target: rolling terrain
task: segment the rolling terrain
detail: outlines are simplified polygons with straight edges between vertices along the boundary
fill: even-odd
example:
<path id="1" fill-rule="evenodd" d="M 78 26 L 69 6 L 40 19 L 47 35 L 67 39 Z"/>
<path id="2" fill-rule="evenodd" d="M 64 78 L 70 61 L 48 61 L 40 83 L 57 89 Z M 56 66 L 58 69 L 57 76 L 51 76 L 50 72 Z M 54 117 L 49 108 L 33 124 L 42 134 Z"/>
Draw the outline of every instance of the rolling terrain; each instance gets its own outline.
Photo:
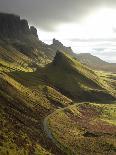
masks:
<path id="1" fill-rule="evenodd" d="M 53 142 L 64 150 L 68 154 L 75 154 L 90 155 L 96 154 L 105 155 L 107 154 L 114 155 L 116 151 L 116 142 L 115 138 L 116 134 L 116 121 L 115 123 L 116 117 L 116 113 L 115 115 L 116 109 L 116 105 L 114 104 L 105 104 L 85 103 L 79 103 L 81 104 L 76 104 L 60 110 L 57 110 L 53 113 L 47 117 L 47 126 L 50 133 L 51 131 L 52 138 L 51 138 Z"/>
<path id="2" fill-rule="evenodd" d="M 0 155 L 51 155 L 78 154 L 82 155 L 88 153 L 101 154 L 110 152 L 112 154 L 116 152 L 115 135 L 115 127 L 116 129 L 115 118 L 116 84 L 116 75 L 112 73 L 109 73 L 94 71 L 76 60 L 69 52 L 59 51 L 54 46 L 54 49 L 39 40 L 36 29 L 33 27 L 29 27 L 27 21 L 22 19 L 18 16 L 7 14 L 0 14 Z M 94 144 L 90 149 L 86 150 L 86 146 L 91 146 Z M 101 140 L 101 144 L 97 143 Z"/>

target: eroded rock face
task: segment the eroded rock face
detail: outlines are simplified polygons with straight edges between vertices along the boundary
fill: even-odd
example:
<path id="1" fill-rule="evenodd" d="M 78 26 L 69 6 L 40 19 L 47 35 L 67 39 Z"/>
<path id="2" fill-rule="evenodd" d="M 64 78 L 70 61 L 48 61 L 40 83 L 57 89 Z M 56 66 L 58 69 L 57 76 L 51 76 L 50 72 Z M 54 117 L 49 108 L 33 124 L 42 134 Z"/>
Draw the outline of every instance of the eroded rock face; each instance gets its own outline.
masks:
<path id="1" fill-rule="evenodd" d="M 29 25 L 28 24 L 27 20 L 23 19 L 24 20 L 20 20 L 21 28 L 22 33 L 26 34 L 30 33 Z"/>
<path id="2" fill-rule="evenodd" d="M 61 47 L 64 45 L 58 40 L 57 41 L 54 37 L 53 41 L 53 45 L 55 45 Z"/>
<path id="3" fill-rule="evenodd" d="M 34 26 L 31 26 L 30 29 L 31 33 L 36 37 L 38 37 L 37 30 Z"/>
<path id="4" fill-rule="evenodd" d="M 0 37 L 7 38 L 17 38 L 21 36 L 22 35 L 27 34 L 25 35 L 30 34 L 32 34 L 36 36 L 37 38 L 37 32 L 36 28 L 32 27 L 31 28 L 30 30 L 27 20 L 23 19 L 20 19 L 20 16 L 14 15 L 12 14 L 0 13 Z"/>

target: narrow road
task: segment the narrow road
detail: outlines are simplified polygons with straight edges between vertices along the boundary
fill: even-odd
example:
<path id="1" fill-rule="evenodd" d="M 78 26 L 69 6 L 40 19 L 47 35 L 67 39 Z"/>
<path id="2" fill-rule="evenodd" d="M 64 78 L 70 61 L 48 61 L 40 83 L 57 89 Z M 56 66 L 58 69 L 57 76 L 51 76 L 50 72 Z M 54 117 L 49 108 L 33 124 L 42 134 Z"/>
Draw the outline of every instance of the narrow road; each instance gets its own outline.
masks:
<path id="1" fill-rule="evenodd" d="M 66 109 L 70 106 L 75 106 L 77 104 L 81 104 L 79 103 L 75 103 L 75 104 L 67 106 L 68 107 L 58 109 L 54 111 L 54 112 L 50 114 L 45 118 L 43 122 L 44 130 L 46 134 L 48 137 L 49 138 L 50 138 L 55 145 L 65 153 L 69 155 L 70 149 L 69 151 L 66 147 L 65 149 L 65 146 L 64 146 L 57 141 L 57 139 L 55 139 L 49 127 L 49 123 L 48 122 L 50 121 L 48 121 L 50 117 L 58 112 L 59 112 Z M 70 153 L 70 155 L 73 155 L 73 153 Z"/>
<path id="2" fill-rule="evenodd" d="M 53 135 L 49 127 L 48 121 L 50 117 L 54 114 L 65 109 L 65 108 L 60 108 L 60 109 L 55 110 L 53 113 L 50 114 L 44 119 L 44 121 L 43 121 L 44 130 L 48 137 L 48 138 L 50 138 L 55 145 L 64 152 L 66 153 L 65 149 L 66 150 L 53 136 Z M 67 108 L 67 107 L 66 107 Z"/>

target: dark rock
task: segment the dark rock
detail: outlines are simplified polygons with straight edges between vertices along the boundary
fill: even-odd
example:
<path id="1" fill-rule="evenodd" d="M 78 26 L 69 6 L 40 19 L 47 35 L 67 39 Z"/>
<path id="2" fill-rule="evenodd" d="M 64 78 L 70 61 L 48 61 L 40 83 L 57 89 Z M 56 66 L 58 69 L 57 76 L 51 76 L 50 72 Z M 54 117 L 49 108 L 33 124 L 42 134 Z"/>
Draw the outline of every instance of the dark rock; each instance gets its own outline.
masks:
<path id="1" fill-rule="evenodd" d="M 20 28 L 21 30 L 20 21 L 20 17 L 15 15 L 7 14 L 0 13 L 0 36 L 7 37 L 11 37 L 12 36 L 13 37 L 19 34 Z"/>
<path id="2" fill-rule="evenodd" d="M 14 15 L 15 14 L 0 13 L 0 37 L 5 38 L 21 38 L 23 34 L 24 35 L 32 34 L 37 37 L 37 32 L 36 28 L 32 27 L 31 28 L 30 30 L 27 20 L 23 19 L 20 19 L 20 16 Z"/>
<path id="3" fill-rule="evenodd" d="M 53 45 L 55 45 L 59 47 L 63 47 L 63 44 L 59 41 L 55 39 L 53 39 Z"/>
<path id="4" fill-rule="evenodd" d="M 30 29 L 31 33 L 36 37 L 38 38 L 37 29 L 33 26 L 31 26 Z"/>
<path id="5" fill-rule="evenodd" d="M 96 133 L 88 132 L 88 131 L 82 135 L 85 137 L 99 137 L 100 135 Z"/>
<path id="6" fill-rule="evenodd" d="M 21 29 L 22 33 L 26 34 L 30 33 L 29 26 L 27 20 L 24 19 L 20 21 L 21 27 Z"/>
<path id="7" fill-rule="evenodd" d="M 55 49 L 57 50 L 55 51 L 59 50 L 65 52 L 69 54 L 72 54 L 73 53 L 73 49 L 72 51 L 71 47 L 66 47 L 59 41 L 55 39 L 53 39 L 53 44 L 50 46 Z"/>

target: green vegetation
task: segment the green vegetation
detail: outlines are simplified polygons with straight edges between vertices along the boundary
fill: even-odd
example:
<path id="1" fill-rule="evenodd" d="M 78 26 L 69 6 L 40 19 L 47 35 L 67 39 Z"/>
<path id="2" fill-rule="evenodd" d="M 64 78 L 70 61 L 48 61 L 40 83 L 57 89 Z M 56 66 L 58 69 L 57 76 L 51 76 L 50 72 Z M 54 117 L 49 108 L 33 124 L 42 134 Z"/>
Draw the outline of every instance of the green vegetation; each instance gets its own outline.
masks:
<path id="1" fill-rule="evenodd" d="M 1 117 L 1 121 L 3 125 L 1 125 L 1 135 L 5 135 L 2 141 L 1 142 L 1 146 L 0 153 L 5 154 L 10 153 L 8 154 L 12 154 L 12 151 L 17 154 L 21 152 L 21 154 L 30 153 L 34 154 L 34 150 L 36 150 L 36 153 L 41 150 L 47 150 L 44 148 L 48 148 L 48 152 L 54 151 L 59 152 L 59 151 L 47 138 L 42 128 L 42 122 L 44 117 L 48 114 L 52 112 L 55 108 L 62 107 L 69 105 L 72 101 L 66 97 L 64 96 L 59 92 L 50 87 L 46 86 L 45 83 L 41 83 L 41 81 L 36 84 L 35 80 L 35 84 L 31 83 L 30 86 L 32 87 L 28 87 L 19 82 L 12 78 L 12 76 L 8 74 L 4 73 L 1 74 L 0 86 L 1 90 L 0 91 L 0 109 L 2 109 L 1 113 L 2 115 Z M 22 134 L 27 135 L 26 141 L 24 144 Z M 12 133 L 11 137 L 9 137 L 11 132 Z M 14 77 L 14 73 L 13 71 L 13 75 Z M 4 113 L 2 114 L 2 110 Z M 16 141 L 20 141 L 19 143 Z M 30 80 L 29 83 L 31 82 Z M 21 147 L 20 145 L 21 142 Z M 47 151 L 42 151 L 45 152 Z"/>
<path id="2" fill-rule="evenodd" d="M 1 123 L 0 144 L 0 154 L 24 154 L 63 154 L 64 151 L 70 154 L 73 149 L 70 145 L 74 141 L 77 146 L 78 139 L 75 141 L 75 136 L 81 135 L 86 130 L 81 130 L 79 126 L 74 123 L 64 112 L 64 111 L 71 111 L 68 113 L 74 114 L 76 118 L 79 115 L 81 118 L 81 112 L 72 105 L 71 108 L 67 108 L 69 106 L 73 104 L 74 99 L 78 102 L 88 100 L 94 100 L 98 101 L 103 99 L 104 103 L 106 99 L 110 101 L 114 99 L 113 95 L 108 94 L 108 90 L 103 86 L 102 87 L 99 81 L 105 80 L 107 84 L 109 84 L 110 78 L 104 74 L 101 77 L 101 73 L 96 73 L 88 68 L 85 67 L 68 55 L 60 53 L 54 59 L 53 63 L 47 65 L 43 67 L 36 66 L 38 70 L 34 71 L 30 65 L 31 61 L 28 57 L 21 54 L 21 56 L 17 50 L 17 56 L 12 58 L 16 60 L 9 61 L 8 57 L 13 57 L 6 50 L 6 59 L 2 57 L 1 63 L 0 84 L 0 103 L 1 115 L 0 119 Z M 60 141 L 62 149 L 52 142 L 46 134 L 43 128 L 43 121 L 46 116 L 57 110 L 58 108 L 59 112 L 54 114 L 50 119 L 50 128 L 53 133 L 54 137 Z M 105 116 L 109 112 L 105 111 L 104 115 L 99 119 L 106 122 L 114 125 L 116 123 L 112 118 L 113 116 L 109 114 L 110 118 Z M 62 139 L 63 135 L 59 140 L 59 135 L 61 134 L 61 130 L 65 137 L 71 134 L 72 139 Z M 79 144 L 81 149 L 81 144 L 86 146 L 83 141 Z M 115 91 L 111 84 L 109 88 Z M 94 150 L 96 148 L 97 138 L 96 137 L 95 146 Z M 60 108 L 65 108 L 63 112 Z M 88 143 L 88 140 L 85 140 L 85 143 Z M 20 59 L 20 62 L 16 61 Z M 58 120 L 60 119 L 60 125 Z M 64 147 L 63 143 L 66 144 Z M 64 133 L 65 129 L 67 131 Z"/>
<path id="3" fill-rule="evenodd" d="M 107 154 L 114 155 L 116 150 L 116 143 L 115 139 L 116 133 L 116 128 L 115 124 L 116 116 L 116 105 L 114 104 L 104 104 L 86 103 L 82 103 L 80 104 L 76 104 L 63 109 L 59 111 L 54 112 L 49 118 L 48 120 L 49 124 L 49 127 L 53 135 L 54 139 L 55 139 L 68 151 L 70 150 L 71 154 L 81 154 L 85 155 L 94 154 L 99 154 L 103 155 Z"/>
<path id="4" fill-rule="evenodd" d="M 0 39 L 0 155 L 59 155 L 70 154 L 68 155 L 77 154 L 82 155 L 115 154 L 116 148 L 115 138 L 116 134 L 116 114 L 115 116 L 116 110 L 115 102 L 116 96 L 116 75 L 112 73 L 98 72 L 92 70 L 78 62 L 75 58 L 62 52 L 58 52 L 51 46 L 45 44 L 37 38 L 36 29 L 32 28 L 33 33 L 29 30 L 28 23 L 24 20 L 20 20 L 20 17 L 13 15 L 2 14 L 2 17 L 5 17 L 5 21 L 1 20 Z M 71 48 L 66 48 L 63 46 L 67 53 L 71 53 Z M 21 26 L 20 23 L 24 24 L 21 29 L 16 30 Z M 13 19 L 9 23 L 9 17 L 10 15 Z M 53 61 L 52 60 L 56 52 L 56 55 Z M 8 16 L 8 22 L 6 17 L 6 16 Z"/>

